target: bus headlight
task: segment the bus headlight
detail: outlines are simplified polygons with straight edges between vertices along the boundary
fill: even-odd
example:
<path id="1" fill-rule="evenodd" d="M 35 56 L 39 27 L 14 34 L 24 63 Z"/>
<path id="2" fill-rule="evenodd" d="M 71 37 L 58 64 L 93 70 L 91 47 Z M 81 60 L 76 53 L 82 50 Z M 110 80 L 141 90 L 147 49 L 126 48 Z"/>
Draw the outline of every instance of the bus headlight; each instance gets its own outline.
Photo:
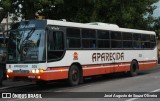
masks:
<path id="1" fill-rule="evenodd" d="M 39 73 L 39 70 L 37 69 L 36 68 L 35 73 Z"/>
<path id="2" fill-rule="evenodd" d="M 35 69 L 34 69 L 30 72 L 35 73 Z"/>
<path id="3" fill-rule="evenodd" d="M 8 69 L 7 68 L 7 73 L 12 73 L 13 71 L 14 70 Z"/>

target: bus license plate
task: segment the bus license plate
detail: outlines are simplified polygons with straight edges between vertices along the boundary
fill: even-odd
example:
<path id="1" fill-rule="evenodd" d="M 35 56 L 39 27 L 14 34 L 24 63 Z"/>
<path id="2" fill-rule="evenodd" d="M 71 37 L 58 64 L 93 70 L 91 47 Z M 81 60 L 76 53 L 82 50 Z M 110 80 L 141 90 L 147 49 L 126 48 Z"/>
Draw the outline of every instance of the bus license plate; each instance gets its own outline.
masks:
<path id="1" fill-rule="evenodd" d="M 36 77 L 34 76 L 28 76 L 28 78 L 30 78 L 34 79 Z"/>

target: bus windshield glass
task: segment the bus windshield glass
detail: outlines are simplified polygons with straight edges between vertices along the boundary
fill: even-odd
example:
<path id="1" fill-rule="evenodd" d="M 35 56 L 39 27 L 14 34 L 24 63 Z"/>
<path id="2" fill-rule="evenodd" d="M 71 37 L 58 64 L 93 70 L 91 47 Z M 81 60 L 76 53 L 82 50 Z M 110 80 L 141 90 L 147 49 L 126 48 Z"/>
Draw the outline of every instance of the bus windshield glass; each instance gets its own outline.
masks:
<path id="1" fill-rule="evenodd" d="M 20 63 L 27 62 L 40 62 L 45 61 L 46 58 L 45 51 L 46 53 L 45 48 L 45 30 L 39 29 L 24 29 L 22 30 L 18 30 L 10 31 L 9 34 L 8 51 L 8 62 L 16 62 Z"/>

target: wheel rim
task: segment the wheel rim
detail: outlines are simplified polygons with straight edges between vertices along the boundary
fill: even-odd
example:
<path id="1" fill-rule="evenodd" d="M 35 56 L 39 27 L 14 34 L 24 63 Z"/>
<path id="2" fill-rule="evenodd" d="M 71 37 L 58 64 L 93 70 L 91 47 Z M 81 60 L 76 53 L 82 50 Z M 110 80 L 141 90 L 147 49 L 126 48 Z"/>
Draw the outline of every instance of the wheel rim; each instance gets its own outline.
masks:
<path id="1" fill-rule="evenodd" d="M 78 79 L 78 71 L 74 69 L 72 72 L 72 79 L 73 81 L 77 81 Z"/>

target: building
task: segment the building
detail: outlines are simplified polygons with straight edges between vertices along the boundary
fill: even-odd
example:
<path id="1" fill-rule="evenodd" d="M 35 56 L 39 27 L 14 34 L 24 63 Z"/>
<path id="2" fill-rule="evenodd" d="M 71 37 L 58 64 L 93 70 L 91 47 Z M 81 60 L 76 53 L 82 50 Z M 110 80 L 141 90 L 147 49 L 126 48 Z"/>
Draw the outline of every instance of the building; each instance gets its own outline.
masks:
<path id="1" fill-rule="evenodd" d="M 0 33 L 1 35 L 3 31 L 8 30 L 10 29 L 11 25 L 13 22 L 10 16 L 8 18 L 4 18 L 0 24 Z M 22 20 L 21 18 L 19 18 L 17 19 L 19 20 L 14 22 L 18 22 Z"/>
<path id="2" fill-rule="evenodd" d="M 10 19 L 4 18 L 1 23 L 0 26 L 0 33 L 1 35 L 3 31 L 10 29 L 10 24 L 11 26 L 12 20 L 9 18 Z"/>

